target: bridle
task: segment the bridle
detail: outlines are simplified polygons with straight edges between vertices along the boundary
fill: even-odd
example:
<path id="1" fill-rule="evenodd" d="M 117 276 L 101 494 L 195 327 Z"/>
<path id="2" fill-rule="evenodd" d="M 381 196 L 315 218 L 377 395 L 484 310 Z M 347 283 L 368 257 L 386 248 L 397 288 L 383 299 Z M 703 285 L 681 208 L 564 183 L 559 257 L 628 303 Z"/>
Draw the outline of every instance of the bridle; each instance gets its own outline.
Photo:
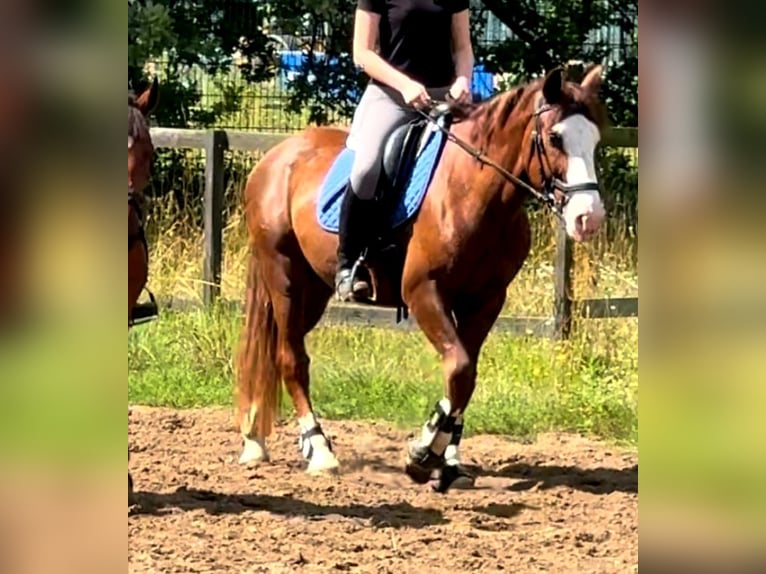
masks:
<path id="1" fill-rule="evenodd" d="M 568 184 L 554 175 L 547 149 L 543 142 L 543 132 L 540 116 L 547 111 L 552 111 L 556 106 L 547 103 L 539 106 L 534 114 L 535 122 L 535 129 L 533 133 L 533 150 L 537 155 L 540 166 L 540 176 L 543 183 L 543 190 L 541 194 L 546 198 L 546 203 L 553 206 L 558 215 L 563 215 L 563 208 L 568 202 L 572 194 L 579 192 L 599 192 L 597 181 L 577 184 Z M 546 174 L 545 163 L 547 163 L 548 169 Z"/>
<path id="2" fill-rule="evenodd" d="M 449 100 L 448 94 L 448 101 L 431 100 L 428 112 L 415 108 L 417 112 L 444 133 L 447 139 L 457 145 L 479 162 L 492 168 L 506 179 L 515 185 L 522 188 L 552 210 L 559 219 L 563 221 L 563 210 L 573 193 L 588 191 L 599 191 L 597 181 L 571 185 L 554 176 L 550 159 L 543 141 L 541 117 L 544 113 L 555 110 L 558 106 L 546 103 L 540 104 L 534 113 L 535 127 L 533 134 L 533 148 L 532 153 L 536 153 L 539 161 L 541 173 L 542 189 L 537 189 L 498 164 L 477 148 L 463 141 L 442 125 L 436 120 L 441 116 L 449 113 L 453 104 Z M 548 168 L 546 173 L 545 163 Z"/>

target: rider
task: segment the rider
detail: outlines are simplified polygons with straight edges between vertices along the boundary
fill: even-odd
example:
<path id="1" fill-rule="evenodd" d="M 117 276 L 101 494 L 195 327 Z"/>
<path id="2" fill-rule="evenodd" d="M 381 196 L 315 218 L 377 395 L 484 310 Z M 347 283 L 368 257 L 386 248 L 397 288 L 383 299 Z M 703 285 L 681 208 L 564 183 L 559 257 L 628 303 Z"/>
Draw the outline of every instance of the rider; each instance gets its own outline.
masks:
<path id="1" fill-rule="evenodd" d="M 352 268 L 371 239 L 369 231 L 374 228 L 375 193 L 380 172 L 385 139 L 395 128 L 412 120 L 416 115 L 413 107 L 427 106 L 431 98 L 443 100 L 447 93 L 461 104 L 471 102 L 470 86 L 474 60 L 469 28 L 469 0 L 358 0 L 354 27 L 353 60 L 371 78 L 355 111 L 346 145 L 355 151 L 354 163 L 341 206 L 339 228 L 338 265 L 335 280 L 336 296 L 342 301 L 369 296 L 370 288 L 367 282 L 352 276 Z"/>

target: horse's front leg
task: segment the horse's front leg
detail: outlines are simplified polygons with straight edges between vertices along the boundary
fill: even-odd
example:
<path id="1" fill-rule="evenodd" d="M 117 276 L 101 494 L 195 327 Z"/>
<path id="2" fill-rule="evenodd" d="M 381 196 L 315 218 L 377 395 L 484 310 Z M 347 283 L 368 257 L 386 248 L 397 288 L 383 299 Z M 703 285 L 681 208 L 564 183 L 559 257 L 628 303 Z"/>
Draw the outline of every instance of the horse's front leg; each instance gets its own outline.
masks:
<path id="1" fill-rule="evenodd" d="M 476 376 L 476 361 L 461 340 L 451 312 L 445 305 L 433 280 L 427 280 L 413 286 L 405 292 L 407 302 L 421 329 L 441 356 L 445 380 L 444 397 L 437 402 L 431 415 L 423 427 L 421 436 L 410 443 L 407 449 L 406 473 L 417 483 L 422 484 L 428 482 L 433 471 L 444 469 L 447 455 L 453 458 L 462 429 L 462 418 L 474 389 Z M 447 472 L 445 480 L 452 478 L 449 484 L 441 484 L 436 488 L 445 491 L 459 477 L 457 472 L 462 467 L 456 467 Z M 471 476 L 465 475 L 467 479 L 472 483 Z"/>
<path id="2" fill-rule="evenodd" d="M 457 334 L 470 360 L 474 365 L 478 365 L 479 355 L 484 342 L 501 311 L 506 298 L 506 291 L 504 287 L 496 290 L 489 290 L 480 296 L 458 298 L 463 302 L 455 307 L 454 313 L 457 323 Z M 461 463 L 459 448 L 462 437 L 463 425 L 463 416 L 459 415 L 456 419 L 451 439 L 445 451 L 445 464 L 435 489 L 440 492 L 445 492 L 450 488 L 467 488 L 474 485 L 475 478 Z M 475 388 L 476 372 L 474 368 L 471 389 Z"/>

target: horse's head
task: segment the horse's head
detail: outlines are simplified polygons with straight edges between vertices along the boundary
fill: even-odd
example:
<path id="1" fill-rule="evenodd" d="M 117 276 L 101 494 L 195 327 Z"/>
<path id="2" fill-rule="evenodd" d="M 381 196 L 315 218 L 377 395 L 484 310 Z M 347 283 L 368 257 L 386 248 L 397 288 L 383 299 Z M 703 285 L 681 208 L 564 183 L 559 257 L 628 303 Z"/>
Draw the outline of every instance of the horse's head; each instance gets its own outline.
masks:
<path id="1" fill-rule="evenodd" d="M 568 235 L 579 242 L 590 239 L 598 230 L 605 217 L 605 210 L 599 193 L 594 158 L 595 148 L 599 141 L 601 128 L 605 123 L 605 113 L 598 96 L 601 84 L 603 67 L 599 65 L 593 68 L 579 84 L 565 81 L 562 68 L 555 69 L 546 75 L 532 100 L 534 112 L 524 134 L 525 142 L 531 142 L 531 151 L 524 154 L 529 160 L 526 171 L 531 184 L 538 189 L 552 190 L 558 204 L 563 205 L 562 213 Z"/>
<path id="2" fill-rule="evenodd" d="M 158 84 L 156 78 L 148 88 L 137 97 L 129 92 L 128 97 L 128 183 L 129 189 L 140 192 L 148 183 L 152 158 L 154 150 L 148 126 L 148 115 L 155 109 L 158 99 Z"/>

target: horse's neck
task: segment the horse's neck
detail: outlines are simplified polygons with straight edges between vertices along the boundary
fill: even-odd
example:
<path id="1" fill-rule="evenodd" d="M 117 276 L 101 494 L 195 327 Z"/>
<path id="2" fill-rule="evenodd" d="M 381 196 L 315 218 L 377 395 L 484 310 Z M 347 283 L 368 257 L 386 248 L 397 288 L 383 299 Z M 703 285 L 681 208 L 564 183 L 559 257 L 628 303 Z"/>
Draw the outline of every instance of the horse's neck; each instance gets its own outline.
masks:
<path id="1" fill-rule="evenodd" d="M 488 159 L 502 167 L 516 177 L 523 178 L 524 167 L 525 163 L 522 154 L 525 128 L 529 120 L 529 114 L 523 111 L 511 115 L 505 125 L 490 125 L 491 118 L 481 117 L 455 125 L 453 129 L 456 135 Z M 463 176 L 470 180 L 483 183 L 481 190 L 473 183 L 469 182 L 468 187 L 473 188 L 473 193 L 487 193 L 491 195 L 502 194 L 503 204 L 513 200 L 515 195 L 515 186 L 510 182 L 496 169 L 490 165 L 484 165 L 482 170 L 489 170 L 492 176 L 488 178 L 476 178 L 474 172 L 470 171 Z"/>

